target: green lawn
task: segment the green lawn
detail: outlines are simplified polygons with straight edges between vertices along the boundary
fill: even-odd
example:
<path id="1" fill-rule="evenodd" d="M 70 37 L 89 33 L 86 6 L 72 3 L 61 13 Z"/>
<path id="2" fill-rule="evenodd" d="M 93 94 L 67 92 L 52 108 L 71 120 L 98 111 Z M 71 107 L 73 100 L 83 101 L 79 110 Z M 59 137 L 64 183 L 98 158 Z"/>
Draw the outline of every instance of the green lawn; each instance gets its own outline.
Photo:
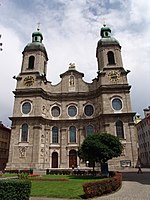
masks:
<path id="1" fill-rule="evenodd" d="M 37 196 L 41 197 L 43 196 L 47 197 L 66 198 L 72 198 L 77 199 L 82 198 L 80 197 L 84 195 L 84 193 L 82 185 L 86 182 L 100 180 L 100 178 L 90 177 L 85 177 L 79 176 L 81 177 L 75 176 L 57 175 L 47 175 L 46 178 L 64 178 L 68 180 L 69 181 L 32 181 L 31 196 Z"/>
<path id="2" fill-rule="evenodd" d="M 44 197 L 49 197 L 54 198 L 52 197 L 59 198 L 78 199 L 84 197 L 83 184 L 87 182 L 102 180 L 105 180 L 98 177 L 79 176 L 61 175 L 44 175 L 41 177 L 37 176 L 32 178 L 37 179 L 43 178 L 46 179 L 49 181 L 43 181 L 33 180 L 32 183 L 31 192 L 31 196 Z M 1 176 L 3 177 L 8 177 L 17 176 L 17 174 L 12 174 L 6 173 Z M 58 180 L 57 182 L 56 180 L 57 178 Z M 47 179 L 52 179 L 50 180 Z M 64 180 L 65 178 L 65 182 Z"/>

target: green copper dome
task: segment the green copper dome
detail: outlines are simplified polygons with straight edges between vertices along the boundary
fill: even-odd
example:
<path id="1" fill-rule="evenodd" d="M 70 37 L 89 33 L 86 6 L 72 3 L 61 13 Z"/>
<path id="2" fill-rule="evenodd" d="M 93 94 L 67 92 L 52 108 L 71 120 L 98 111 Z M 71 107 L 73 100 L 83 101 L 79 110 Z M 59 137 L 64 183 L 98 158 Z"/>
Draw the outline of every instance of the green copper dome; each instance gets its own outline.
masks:
<path id="1" fill-rule="evenodd" d="M 25 48 L 24 49 L 23 54 L 24 52 L 37 51 L 42 51 L 45 55 L 47 59 L 48 59 L 46 50 L 44 44 L 42 43 L 43 37 L 42 33 L 38 31 L 34 32 L 32 34 L 32 42 L 27 44 Z"/>
<path id="2" fill-rule="evenodd" d="M 119 42 L 113 37 L 111 37 L 111 29 L 105 25 L 103 25 L 105 26 L 101 28 L 100 33 L 101 38 L 98 42 L 98 47 L 102 46 L 105 45 L 103 46 L 114 45 L 119 45 L 120 46 Z"/>
<path id="3" fill-rule="evenodd" d="M 100 34 L 102 38 L 105 37 L 111 37 L 111 29 L 105 25 L 103 25 L 105 26 L 101 28 Z"/>
<path id="4" fill-rule="evenodd" d="M 41 32 L 37 31 L 35 32 L 33 32 L 32 35 L 32 40 L 33 42 L 36 41 L 38 39 L 39 39 L 41 43 L 43 39 L 43 36 Z M 36 40 L 35 40 L 35 39 L 36 39 Z"/>

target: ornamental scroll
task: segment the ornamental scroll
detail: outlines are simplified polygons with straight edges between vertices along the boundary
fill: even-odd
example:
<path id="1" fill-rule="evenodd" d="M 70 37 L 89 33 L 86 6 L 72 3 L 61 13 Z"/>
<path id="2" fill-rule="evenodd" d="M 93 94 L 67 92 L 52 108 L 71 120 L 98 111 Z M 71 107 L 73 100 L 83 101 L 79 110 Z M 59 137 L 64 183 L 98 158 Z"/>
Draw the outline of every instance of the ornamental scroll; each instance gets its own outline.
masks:
<path id="1" fill-rule="evenodd" d="M 26 157 L 26 153 L 27 147 L 25 146 L 20 146 L 19 149 L 19 157 L 24 158 Z"/>

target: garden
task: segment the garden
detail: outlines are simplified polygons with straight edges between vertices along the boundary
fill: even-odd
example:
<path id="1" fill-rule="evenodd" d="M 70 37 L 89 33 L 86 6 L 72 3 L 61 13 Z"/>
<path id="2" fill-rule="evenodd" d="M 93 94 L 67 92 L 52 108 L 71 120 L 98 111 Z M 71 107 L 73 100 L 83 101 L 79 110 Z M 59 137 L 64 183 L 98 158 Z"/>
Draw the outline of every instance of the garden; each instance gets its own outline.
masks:
<path id="1" fill-rule="evenodd" d="M 114 173 L 110 172 L 110 177 L 106 178 L 99 176 L 70 175 L 58 175 L 60 174 L 54 175 L 43 175 L 41 176 L 37 174 L 28 174 L 24 173 L 16 174 L 4 174 L 1 176 L 5 178 L 8 177 L 13 177 L 13 179 L 9 179 L 0 181 L 0 197 L 5 194 L 1 191 L 3 190 L 7 191 L 6 185 L 9 190 L 10 188 L 9 183 L 10 181 L 11 187 L 12 189 L 13 185 L 15 185 L 15 189 L 18 190 L 18 185 L 16 188 L 16 183 L 21 184 L 21 186 L 19 186 L 19 194 L 21 189 L 21 188 L 28 194 L 22 198 L 25 200 L 28 200 L 30 196 L 38 197 L 42 197 L 61 198 L 74 199 L 91 198 L 95 196 L 100 196 L 104 194 L 110 193 L 116 190 L 120 187 L 121 187 L 121 177 L 120 173 L 116 175 L 116 173 Z M 10 198 L 7 199 L 5 198 L 2 199 L 8 200 L 11 199 L 11 200 L 19 200 L 20 197 L 17 199 L 15 195 L 14 194 L 10 194 Z M 23 181 L 25 184 L 25 186 L 23 186 Z M 8 192 L 6 192 L 7 196 L 8 196 Z M 13 199 L 13 195 L 15 198 Z M 9 191 L 11 193 L 10 189 Z M 18 191 L 15 192 L 18 193 Z M 7 181 L 7 185 L 6 184 Z"/>

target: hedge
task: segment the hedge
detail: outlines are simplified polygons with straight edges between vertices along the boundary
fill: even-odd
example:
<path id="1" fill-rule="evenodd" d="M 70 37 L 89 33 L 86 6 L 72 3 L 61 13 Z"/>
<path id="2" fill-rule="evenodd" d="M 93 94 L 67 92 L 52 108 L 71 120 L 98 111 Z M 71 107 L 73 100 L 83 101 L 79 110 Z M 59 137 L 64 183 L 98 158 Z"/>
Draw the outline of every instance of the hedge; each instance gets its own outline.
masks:
<path id="1" fill-rule="evenodd" d="M 22 180 L 12 180 L 8 179 L 10 180 L 0 180 L 0 200 L 29 200 L 31 189 L 31 181 L 27 180 L 26 181 Z"/>
<path id="2" fill-rule="evenodd" d="M 112 173 L 110 174 L 114 176 L 105 180 L 92 182 L 87 183 L 83 184 L 83 189 L 85 193 L 85 196 L 88 198 L 92 198 L 98 196 L 102 196 L 104 194 L 108 194 L 113 192 L 120 188 L 122 183 L 122 174 L 118 172 L 114 173 Z"/>

